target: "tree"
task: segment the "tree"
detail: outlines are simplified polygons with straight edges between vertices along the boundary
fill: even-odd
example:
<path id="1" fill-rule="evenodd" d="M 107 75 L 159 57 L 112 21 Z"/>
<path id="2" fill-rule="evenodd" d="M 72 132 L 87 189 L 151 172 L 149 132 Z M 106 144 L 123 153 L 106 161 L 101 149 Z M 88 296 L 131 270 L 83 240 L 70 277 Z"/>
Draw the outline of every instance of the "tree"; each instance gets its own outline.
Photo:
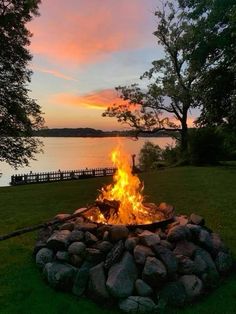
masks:
<path id="1" fill-rule="evenodd" d="M 26 27 L 26 23 L 30 21 L 34 16 L 38 15 L 38 8 L 41 0 L 1 0 L 0 3 L 0 93 L 0 161 L 5 161 L 15 167 L 23 165 L 28 165 L 29 159 L 34 158 L 34 154 L 39 151 L 41 142 L 37 139 L 31 136 L 33 131 L 39 129 L 43 123 L 42 113 L 39 105 L 32 99 L 28 95 L 29 91 L 28 86 L 32 73 L 28 68 L 29 63 L 32 58 L 27 48 L 30 42 L 31 33 Z"/>
<path id="2" fill-rule="evenodd" d="M 197 105 L 195 98 L 195 86 L 201 73 L 202 69 L 194 67 L 194 61 L 187 57 L 194 52 L 195 48 L 194 42 L 189 46 L 187 31 L 189 27 L 187 19 L 182 9 L 178 5 L 174 6 L 171 1 L 167 1 L 163 6 L 162 10 L 158 9 L 155 13 L 158 19 L 158 25 L 154 35 L 163 49 L 164 58 L 152 62 L 152 68 L 143 75 L 140 79 L 146 79 L 150 82 L 145 89 L 140 87 L 136 84 L 116 88 L 121 98 L 126 102 L 123 104 L 115 104 L 107 108 L 102 116 L 116 117 L 120 123 L 127 123 L 138 131 L 142 131 L 150 133 L 165 129 L 171 129 L 180 131 L 180 146 L 182 152 L 186 151 L 187 147 L 188 130 L 187 121 L 189 110 Z M 172 119 L 173 115 L 174 121 Z"/>
<path id="3" fill-rule="evenodd" d="M 157 162 L 161 160 L 162 151 L 160 147 L 157 145 L 156 145 L 149 141 L 146 141 L 142 148 L 141 149 L 139 155 L 139 166 L 140 166 L 142 170 L 146 171 L 147 170 L 153 169 L 157 166 Z"/>
<path id="4" fill-rule="evenodd" d="M 185 15 L 191 22 L 191 31 L 192 35 L 188 37 L 190 43 L 195 42 L 196 48 L 193 55 L 188 57 L 196 59 L 195 66 L 201 68 L 204 64 L 205 70 L 198 83 L 199 87 L 198 89 L 203 91 L 198 93 L 198 101 L 202 108 L 201 115 L 197 122 L 204 126 L 217 126 L 222 125 L 230 128 L 236 131 L 236 78 L 235 74 L 236 68 L 236 0 L 229 0 L 225 1 L 219 0 L 213 0 L 209 1 L 201 0 L 179 0 L 180 5 L 183 10 Z"/>

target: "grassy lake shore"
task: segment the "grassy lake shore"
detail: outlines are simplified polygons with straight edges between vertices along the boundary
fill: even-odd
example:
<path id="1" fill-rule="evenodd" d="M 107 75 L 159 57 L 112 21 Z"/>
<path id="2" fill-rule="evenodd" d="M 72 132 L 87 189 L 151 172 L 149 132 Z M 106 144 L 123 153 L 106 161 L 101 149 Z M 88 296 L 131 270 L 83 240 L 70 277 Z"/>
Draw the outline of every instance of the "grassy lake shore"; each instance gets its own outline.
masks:
<path id="1" fill-rule="evenodd" d="M 165 201 L 174 205 L 178 214 L 190 214 L 194 212 L 204 216 L 208 226 L 221 235 L 224 241 L 231 249 L 235 259 L 236 253 L 235 223 L 236 219 L 236 167 L 194 167 L 172 168 L 157 172 L 143 174 L 142 178 L 145 183 L 145 195 L 149 196 L 146 201 L 157 202 Z M 36 233 L 30 233 L 19 237 L 10 239 L 0 243 L 0 314 L 59 314 L 65 313 L 72 314 L 76 313 L 109 314 L 111 310 L 101 308 L 90 301 L 83 298 L 79 299 L 66 293 L 56 292 L 45 283 L 33 260 L 32 254 Z M 85 180 L 13 187 L 6 187 L 0 188 L 0 234 L 6 233 L 25 226 L 39 223 L 52 218 L 56 214 L 60 212 L 70 213 L 80 207 L 93 203 L 101 186 L 109 182 L 112 178 L 97 178 Z M 236 276 L 234 272 L 222 285 L 208 296 L 191 305 L 179 310 L 168 310 L 163 313 L 173 313 L 196 314 L 200 313 L 229 314 L 236 313 Z M 119 313 L 114 309 L 112 313 Z"/>

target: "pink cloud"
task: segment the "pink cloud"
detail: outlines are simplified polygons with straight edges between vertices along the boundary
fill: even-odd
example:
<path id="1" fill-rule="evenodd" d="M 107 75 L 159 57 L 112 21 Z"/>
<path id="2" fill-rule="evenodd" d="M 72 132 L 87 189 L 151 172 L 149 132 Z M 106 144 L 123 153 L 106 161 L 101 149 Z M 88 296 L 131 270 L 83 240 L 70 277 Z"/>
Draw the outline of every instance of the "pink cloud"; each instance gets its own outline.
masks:
<path id="1" fill-rule="evenodd" d="M 32 52 L 45 56 L 56 61 L 63 61 L 72 62 L 78 64 L 96 61 L 103 58 L 108 54 L 114 52 L 128 49 L 144 47 L 147 42 L 153 42 L 153 38 L 150 32 L 150 24 L 155 19 L 152 15 L 153 0 L 137 0 L 133 1 L 121 0 L 95 0 L 91 1 L 79 0 L 72 0 L 68 1 L 60 0 L 51 0 L 49 1 L 42 1 L 41 10 L 41 16 L 35 19 L 30 23 L 29 27 L 34 35 L 32 39 L 31 48 Z"/>
<path id="2" fill-rule="evenodd" d="M 74 81 L 78 82 L 78 80 L 72 77 L 66 75 L 61 72 L 57 71 L 58 70 L 48 69 L 44 68 L 36 66 L 37 65 L 32 65 L 31 68 L 33 71 L 36 71 L 52 75 L 59 78 L 70 81 Z"/>
<path id="3" fill-rule="evenodd" d="M 65 105 L 75 106 L 80 107 L 86 107 L 92 109 L 96 109 L 105 110 L 106 108 L 114 103 L 121 103 L 122 101 L 114 89 L 103 89 L 105 90 L 100 90 L 96 91 L 83 95 L 77 95 L 69 93 L 62 93 L 56 94 L 51 97 L 50 102 L 54 104 Z"/>

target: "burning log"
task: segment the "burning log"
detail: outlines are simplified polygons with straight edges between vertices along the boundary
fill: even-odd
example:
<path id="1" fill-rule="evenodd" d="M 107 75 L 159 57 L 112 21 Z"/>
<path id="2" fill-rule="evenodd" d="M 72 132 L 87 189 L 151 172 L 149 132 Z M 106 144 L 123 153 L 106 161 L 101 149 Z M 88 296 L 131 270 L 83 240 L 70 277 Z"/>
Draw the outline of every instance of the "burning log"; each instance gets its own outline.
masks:
<path id="1" fill-rule="evenodd" d="M 96 201 L 95 204 L 99 209 L 107 221 L 113 216 L 118 214 L 119 206 L 120 206 L 120 202 L 115 200 L 111 200 L 105 199 L 102 201 Z"/>

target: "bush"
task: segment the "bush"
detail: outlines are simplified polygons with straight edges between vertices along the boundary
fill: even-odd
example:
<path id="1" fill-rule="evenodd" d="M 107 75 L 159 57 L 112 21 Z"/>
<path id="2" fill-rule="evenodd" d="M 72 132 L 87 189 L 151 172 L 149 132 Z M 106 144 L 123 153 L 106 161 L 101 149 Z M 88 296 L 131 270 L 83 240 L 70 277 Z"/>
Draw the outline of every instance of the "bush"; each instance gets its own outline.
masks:
<path id="1" fill-rule="evenodd" d="M 210 165 L 217 164 L 221 159 L 223 155 L 223 138 L 221 134 L 217 130 L 213 128 L 201 128 L 189 130 L 188 143 L 188 150 L 187 154 L 188 158 L 190 164 L 195 165 Z"/>
<path id="2" fill-rule="evenodd" d="M 167 145 L 162 151 L 162 158 L 166 163 L 166 164 L 170 165 L 178 163 L 180 156 L 179 151 L 179 147 L 177 146 Z"/>
<path id="3" fill-rule="evenodd" d="M 159 168 L 160 163 L 162 155 L 162 152 L 161 148 L 157 145 L 156 145 L 149 141 L 146 141 L 144 145 L 141 149 L 139 155 L 139 166 L 141 169 L 141 170 L 145 171 Z"/>

